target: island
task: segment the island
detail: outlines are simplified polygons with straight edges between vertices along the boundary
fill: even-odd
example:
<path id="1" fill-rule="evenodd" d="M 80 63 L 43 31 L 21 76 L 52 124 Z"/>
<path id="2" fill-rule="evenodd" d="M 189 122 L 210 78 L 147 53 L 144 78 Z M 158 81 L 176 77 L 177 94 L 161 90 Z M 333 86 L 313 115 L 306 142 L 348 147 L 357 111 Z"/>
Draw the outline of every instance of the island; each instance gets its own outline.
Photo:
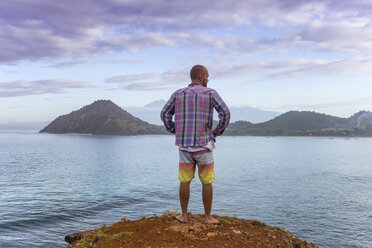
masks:
<path id="1" fill-rule="evenodd" d="M 165 134 L 166 132 L 162 126 L 153 125 L 141 120 L 141 119 L 135 117 L 121 108 L 110 100 L 97 100 L 95 102 L 69 114 L 60 116 L 53 121 L 39 132 L 44 133 L 63 134 L 70 133 L 87 134 L 102 135 L 133 135 L 156 134 Z"/>
<path id="2" fill-rule="evenodd" d="M 347 137 L 372 137 L 372 113 L 367 111 L 361 111 L 348 118 L 344 118 L 308 111 L 289 111 L 271 120 L 260 123 L 253 123 L 243 120 L 231 123 L 225 130 L 224 135 L 237 136 L 324 136 Z M 163 126 L 150 124 L 134 116 L 118 106 L 110 100 L 97 100 L 95 102 L 69 114 L 60 116 L 39 132 L 43 133 L 64 134 L 71 133 L 101 135 L 163 135 L 168 134 Z M 213 121 L 213 128 L 217 125 L 219 121 Z M 159 119 L 160 117 L 160 108 L 159 110 Z"/>

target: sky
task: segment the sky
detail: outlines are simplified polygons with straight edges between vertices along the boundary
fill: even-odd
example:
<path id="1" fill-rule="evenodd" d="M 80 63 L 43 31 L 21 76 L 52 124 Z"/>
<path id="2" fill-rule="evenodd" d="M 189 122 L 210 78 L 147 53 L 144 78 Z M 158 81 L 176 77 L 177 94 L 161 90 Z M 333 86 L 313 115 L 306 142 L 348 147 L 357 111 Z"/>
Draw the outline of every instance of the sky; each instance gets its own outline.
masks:
<path id="1" fill-rule="evenodd" d="M 366 1 L 262 0 L 258 1 L 242 0 L 208 1 L 133 0 L 67 0 L 61 1 L 39 0 L 1 0 L 0 5 L 0 123 L 50 121 L 63 114 L 67 114 L 99 99 L 110 99 L 122 108 L 139 107 L 160 99 L 167 100 L 172 92 L 189 84 L 189 71 L 194 64 L 201 64 L 207 67 L 210 76 L 208 86 L 218 91 L 228 106 L 248 106 L 271 111 L 284 112 L 292 110 L 311 111 L 343 117 L 348 117 L 361 110 L 372 110 L 372 1 Z"/>

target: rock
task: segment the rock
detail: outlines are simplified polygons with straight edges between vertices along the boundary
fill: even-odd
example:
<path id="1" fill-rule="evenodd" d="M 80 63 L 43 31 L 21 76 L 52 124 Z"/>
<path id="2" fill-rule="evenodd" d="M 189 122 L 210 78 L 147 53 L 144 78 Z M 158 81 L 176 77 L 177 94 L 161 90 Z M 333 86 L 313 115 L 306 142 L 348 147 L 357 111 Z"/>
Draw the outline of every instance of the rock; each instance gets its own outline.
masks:
<path id="1" fill-rule="evenodd" d="M 65 242 L 69 243 L 70 244 L 75 243 L 76 241 L 81 239 L 85 237 L 84 236 L 85 232 L 78 232 L 80 233 L 75 233 L 65 236 Z"/>
<path id="2" fill-rule="evenodd" d="M 301 243 L 298 241 L 293 241 L 292 244 L 293 248 L 301 248 Z"/>
<path id="3" fill-rule="evenodd" d="M 97 235 L 94 240 L 93 243 L 99 241 L 101 238 L 101 236 Z"/>

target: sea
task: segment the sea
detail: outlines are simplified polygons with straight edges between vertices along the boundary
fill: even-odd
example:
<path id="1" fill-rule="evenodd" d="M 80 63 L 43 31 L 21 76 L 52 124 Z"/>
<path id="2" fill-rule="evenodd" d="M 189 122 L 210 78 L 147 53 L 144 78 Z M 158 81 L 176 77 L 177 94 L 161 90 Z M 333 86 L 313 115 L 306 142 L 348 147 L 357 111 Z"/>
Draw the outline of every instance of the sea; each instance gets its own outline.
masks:
<path id="1" fill-rule="evenodd" d="M 0 248 L 25 247 L 67 247 L 64 237 L 69 234 L 102 227 L 103 224 L 110 225 L 125 217 L 131 220 L 139 219 L 145 216 L 160 215 L 167 210 L 180 210 L 178 195 L 178 151 L 173 136 L 108 136 L 43 134 L 27 131 L 0 131 Z M 299 238 L 323 247 L 345 248 L 349 247 L 372 248 L 372 138 L 292 137 L 221 137 L 217 138 L 216 147 L 214 151 L 215 169 L 214 195 L 212 213 L 248 219 L 255 219 L 273 226 L 283 227 Z M 191 184 L 189 211 L 193 213 L 203 213 L 200 182 L 196 174 Z"/>

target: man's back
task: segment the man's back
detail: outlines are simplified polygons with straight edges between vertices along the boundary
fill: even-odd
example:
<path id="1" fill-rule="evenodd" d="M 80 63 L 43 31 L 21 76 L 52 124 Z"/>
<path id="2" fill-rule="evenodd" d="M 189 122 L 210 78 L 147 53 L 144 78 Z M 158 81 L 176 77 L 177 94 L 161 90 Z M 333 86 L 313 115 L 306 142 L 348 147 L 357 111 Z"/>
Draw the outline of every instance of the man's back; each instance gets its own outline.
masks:
<path id="1" fill-rule="evenodd" d="M 161 117 L 166 127 L 169 132 L 175 133 L 176 137 L 176 145 L 183 147 L 190 147 L 205 146 L 210 140 L 214 140 L 214 136 L 222 134 L 229 122 L 230 117 L 230 113 L 226 105 L 215 90 L 206 87 L 198 83 L 192 83 L 187 87 L 180 89 L 173 93 L 169 100 L 162 110 Z M 219 124 L 215 130 L 215 134 L 211 131 L 213 123 L 213 108 L 215 108 L 219 114 L 220 120 Z M 175 121 L 173 124 L 172 117 L 175 114 Z"/>

